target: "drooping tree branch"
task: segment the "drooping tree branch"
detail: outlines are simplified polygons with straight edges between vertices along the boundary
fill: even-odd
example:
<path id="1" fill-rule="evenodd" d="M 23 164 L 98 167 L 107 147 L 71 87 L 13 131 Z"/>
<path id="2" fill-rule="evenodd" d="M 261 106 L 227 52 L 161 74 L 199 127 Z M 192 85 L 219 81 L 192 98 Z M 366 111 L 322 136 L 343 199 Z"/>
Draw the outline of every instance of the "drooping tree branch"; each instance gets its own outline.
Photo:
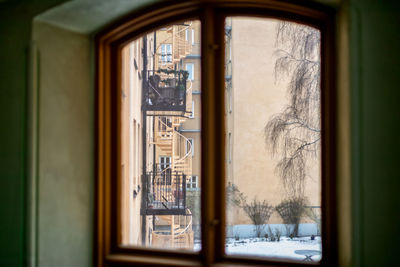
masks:
<path id="1" fill-rule="evenodd" d="M 283 21 L 278 24 L 276 34 L 276 50 L 274 54 L 277 58 L 275 62 L 275 81 L 288 81 L 287 91 L 288 99 L 288 105 L 279 113 L 271 117 L 264 129 L 266 143 L 273 155 L 280 158 L 275 170 L 281 178 L 287 193 L 293 197 L 302 197 L 304 193 L 304 185 L 308 170 L 309 161 L 318 155 L 320 140 L 320 52 L 320 32 L 313 28 L 303 25 Z"/>

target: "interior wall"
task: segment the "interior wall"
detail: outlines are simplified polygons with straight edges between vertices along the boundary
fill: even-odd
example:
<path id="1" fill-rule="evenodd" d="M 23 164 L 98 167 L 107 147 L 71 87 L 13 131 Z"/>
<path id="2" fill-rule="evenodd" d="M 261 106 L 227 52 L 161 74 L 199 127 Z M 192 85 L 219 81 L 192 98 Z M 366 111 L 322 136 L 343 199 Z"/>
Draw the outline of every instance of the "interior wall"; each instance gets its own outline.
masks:
<path id="1" fill-rule="evenodd" d="M 26 250 L 29 238 L 27 234 L 27 193 L 28 153 L 27 136 L 28 124 L 27 108 L 29 57 L 29 50 L 33 17 L 47 9 L 66 1 L 64 0 L 42 0 L 38 1 L 28 0 L 6 0 L 0 2 L 0 134 L 0 241 L 0 266 L 26 266 L 29 260 L 26 256 Z"/>
<path id="2" fill-rule="evenodd" d="M 39 266 L 90 266 L 92 261 L 94 182 L 94 94 L 91 78 L 91 57 L 92 45 L 89 36 L 66 31 L 39 21 L 35 21 L 33 27 L 33 39 L 38 51 L 38 78 L 40 85 L 38 91 L 38 149 L 37 168 L 38 178 L 37 249 Z"/>
<path id="3" fill-rule="evenodd" d="M 400 57 L 400 2 L 391 0 L 383 1 L 361 0 L 351 0 L 350 5 L 350 48 L 351 98 L 352 168 L 353 250 L 354 266 L 393 266 L 398 265 L 398 258 L 400 229 L 399 225 L 400 219 L 400 195 L 398 190 L 400 186 L 399 172 L 400 160 L 399 152 L 400 148 L 400 136 L 399 132 L 400 112 L 399 106 L 400 92 L 399 88 L 400 80 L 400 65 L 398 61 Z"/>
<path id="4" fill-rule="evenodd" d="M 37 186 L 28 188 L 36 198 L 31 197 L 32 202 L 36 202 L 30 207 L 37 210 L 31 214 L 32 243 L 28 252 L 33 266 L 91 266 L 93 258 L 94 210 L 94 184 L 95 161 L 94 147 L 95 137 L 94 126 L 95 122 L 94 63 L 94 33 L 132 9 L 140 7 L 148 1 L 144 0 L 136 1 L 101 1 L 78 0 L 68 2 L 37 16 L 34 21 L 32 37 L 36 55 L 33 73 L 37 75 L 37 113 L 29 116 L 37 117 L 36 129 L 38 136 L 36 143 L 36 154 L 32 154 L 37 169 L 31 178 Z"/>

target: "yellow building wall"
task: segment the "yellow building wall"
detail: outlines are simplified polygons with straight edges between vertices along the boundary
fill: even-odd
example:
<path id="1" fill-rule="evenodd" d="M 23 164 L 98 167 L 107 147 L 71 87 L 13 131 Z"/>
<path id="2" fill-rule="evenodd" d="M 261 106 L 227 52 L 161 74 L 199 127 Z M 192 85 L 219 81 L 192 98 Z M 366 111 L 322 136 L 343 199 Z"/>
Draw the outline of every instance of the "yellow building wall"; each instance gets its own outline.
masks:
<path id="1" fill-rule="evenodd" d="M 122 243 L 129 245 L 142 245 L 141 220 L 140 209 L 143 190 L 143 186 L 141 182 L 143 149 L 143 138 L 146 138 L 146 143 L 148 171 L 153 161 L 152 156 L 153 147 L 150 141 L 153 138 L 152 133 L 152 117 L 147 117 L 147 136 L 143 137 L 143 122 L 141 106 L 142 92 L 142 82 L 143 60 L 142 54 L 143 38 L 138 38 L 122 49 L 122 74 L 121 113 L 121 164 L 120 168 L 121 174 L 121 189 Z M 147 237 L 151 227 L 151 221 L 147 217 L 146 230 L 146 243 L 150 242 Z M 149 43 L 152 41 L 148 35 Z"/>
<path id="2" fill-rule="evenodd" d="M 232 103 L 232 112 L 227 112 L 228 135 L 231 130 L 232 146 L 232 164 L 227 163 L 228 180 L 236 185 L 240 191 L 246 195 L 249 202 L 255 198 L 268 201 L 273 206 L 278 205 L 286 196 L 280 177 L 274 172 L 278 159 L 272 157 L 270 152 L 266 148 L 263 129 L 272 116 L 280 112 L 285 108 L 288 102 L 286 90 L 288 81 L 275 81 L 274 70 L 275 58 L 273 54 L 275 50 L 276 21 L 258 19 L 232 18 L 232 79 L 233 84 Z M 309 201 L 309 205 L 320 206 L 320 167 L 316 163 L 313 168 L 309 170 L 309 175 L 306 179 L 306 190 L 305 194 Z M 229 224 L 250 224 L 251 222 L 242 210 L 237 208 L 230 208 L 227 218 Z M 279 215 L 274 211 L 269 223 L 282 223 Z"/>

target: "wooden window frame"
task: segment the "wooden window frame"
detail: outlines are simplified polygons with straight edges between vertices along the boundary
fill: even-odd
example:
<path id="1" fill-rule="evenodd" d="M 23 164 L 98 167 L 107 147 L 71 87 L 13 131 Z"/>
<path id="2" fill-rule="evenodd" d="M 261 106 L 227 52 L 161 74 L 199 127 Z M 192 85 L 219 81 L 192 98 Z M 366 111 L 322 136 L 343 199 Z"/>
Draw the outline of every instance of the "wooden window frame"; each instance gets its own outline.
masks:
<path id="1" fill-rule="evenodd" d="M 225 254 L 225 191 L 225 159 L 224 80 L 224 16 L 243 16 L 266 17 L 289 20 L 318 28 L 321 32 L 321 64 L 322 166 L 322 247 L 322 260 L 314 265 L 325 266 L 336 266 L 338 262 L 337 201 L 336 194 L 336 131 L 335 46 L 334 11 L 329 8 L 306 1 L 300 3 L 292 1 L 252 0 L 193 1 L 163 1 L 136 11 L 100 32 L 96 38 L 96 158 L 96 201 L 94 266 L 142 265 L 157 266 L 200 266 L 217 264 L 223 266 L 241 264 L 260 266 L 303 266 L 303 263 L 266 258 L 230 256 Z M 177 21 L 184 21 L 191 19 L 201 19 L 201 82 L 202 86 L 201 103 L 202 114 L 201 119 L 202 130 L 201 135 L 201 172 L 202 180 L 201 201 L 202 249 L 199 253 L 161 250 L 150 248 L 129 248 L 120 245 L 121 233 L 120 219 L 121 211 L 118 197 L 120 193 L 120 170 L 118 166 L 120 151 L 118 143 L 121 123 L 118 115 L 121 83 L 121 49 L 132 40 L 145 33 Z"/>

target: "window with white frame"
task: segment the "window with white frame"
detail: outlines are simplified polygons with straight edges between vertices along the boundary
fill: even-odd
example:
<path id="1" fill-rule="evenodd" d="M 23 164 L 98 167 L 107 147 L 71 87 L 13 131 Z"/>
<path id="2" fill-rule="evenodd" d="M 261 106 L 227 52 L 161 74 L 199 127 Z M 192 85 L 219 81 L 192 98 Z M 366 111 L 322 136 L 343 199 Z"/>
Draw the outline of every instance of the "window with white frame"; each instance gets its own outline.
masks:
<path id="1" fill-rule="evenodd" d="M 169 156 L 160 156 L 159 159 L 159 169 L 160 175 L 157 180 L 157 184 L 171 184 L 171 172 L 172 174 L 171 165 L 171 157 Z"/>
<path id="2" fill-rule="evenodd" d="M 188 76 L 188 80 L 192 80 L 190 81 L 194 80 L 194 64 L 192 63 L 187 63 L 185 67 L 186 71 L 188 71 L 189 75 Z"/>
<path id="3" fill-rule="evenodd" d="M 162 64 L 171 63 L 172 61 L 172 44 L 161 44 L 161 62 Z"/>
<path id="4" fill-rule="evenodd" d="M 172 126 L 172 124 L 171 117 L 164 116 L 160 116 L 158 120 L 159 135 L 164 138 L 169 137 L 170 137 L 171 133 L 169 130 Z"/>
<path id="5" fill-rule="evenodd" d="M 193 28 L 191 32 L 192 45 L 194 45 L 195 41 L 194 33 L 195 31 Z"/>
<path id="6" fill-rule="evenodd" d="M 185 151 L 186 153 L 185 154 L 189 153 L 190 149 L 191 151 L 192 156 L 194 156 L 194 139 L 192 138 L 188 138 L 187 143 L 186 141 Z"/>
<path id="7" fill-rule="evenodd" d="M 198 187 L 198 176 L 189 176 L 189 178 L 188 178 L 186 186 L 188 190 L 196 190 Z"/>
<path id="8" fill-rule="evenodd" d="M 189 116 L 189 118 L 194 118 L 195 108 L 195 102 L 193 99 L 192 104 L 192 108 L 191 112 Z"/>
<path id="9" fill-rule="evenodd" d="M 160 171 L 162 171 L 170 167 L 171 163 L 171 157 L 169 156 L 160 156 L 159 161 L 159 167 Z"/>

